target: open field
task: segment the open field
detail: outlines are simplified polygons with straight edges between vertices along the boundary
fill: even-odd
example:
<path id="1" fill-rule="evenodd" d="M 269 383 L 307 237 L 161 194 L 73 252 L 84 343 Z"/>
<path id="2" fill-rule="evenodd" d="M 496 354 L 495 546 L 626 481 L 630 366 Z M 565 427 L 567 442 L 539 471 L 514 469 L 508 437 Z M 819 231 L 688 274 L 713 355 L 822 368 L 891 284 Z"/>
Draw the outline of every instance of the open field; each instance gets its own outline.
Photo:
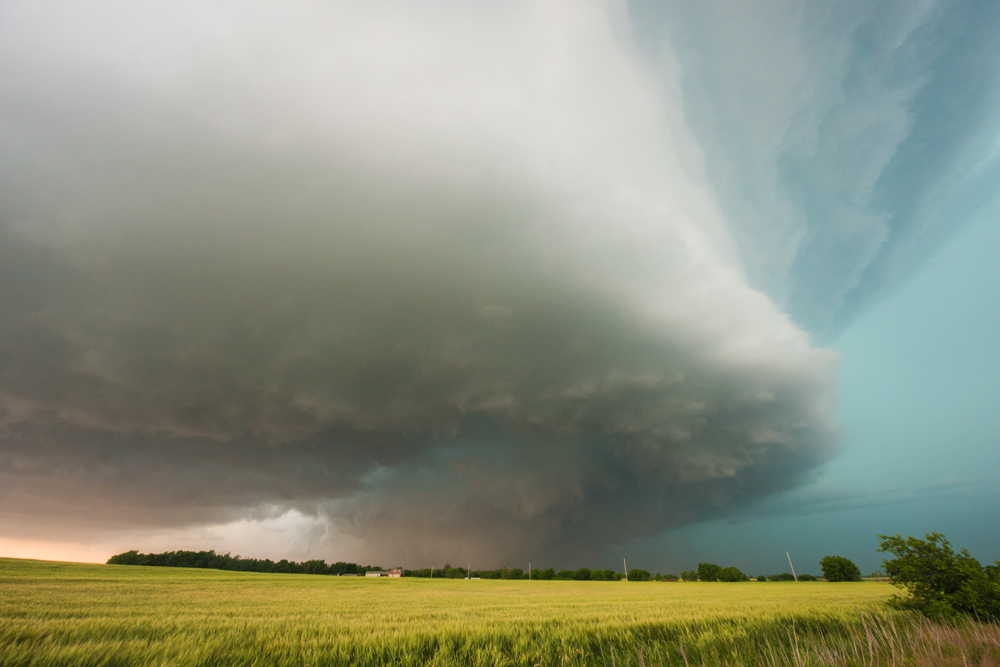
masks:
<path id="1" fill-rule="evenodd" d="M 995 664 L 1000 651 L 1000 635 L 994 626 L 941 627 L 884 606 L 895 590 L 883 583 L 662 583 L 482 581 L 405 579 L 393 580 L 54 563 L 0 559 L 0 665 L 518 665 L 761 664 L 891 664 L 910 656 L 920 664 Z"/>

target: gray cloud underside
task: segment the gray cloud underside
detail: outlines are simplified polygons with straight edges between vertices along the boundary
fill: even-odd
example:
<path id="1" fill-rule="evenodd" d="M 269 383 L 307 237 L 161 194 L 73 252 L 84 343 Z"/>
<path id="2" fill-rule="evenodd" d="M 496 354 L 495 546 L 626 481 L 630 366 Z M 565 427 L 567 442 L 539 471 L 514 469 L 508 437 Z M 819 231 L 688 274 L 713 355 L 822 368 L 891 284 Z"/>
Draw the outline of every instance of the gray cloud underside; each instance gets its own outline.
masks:
<path id="1" fill-rule="evenodd" d="M 556 557 L 715 514 L 741 500 L 793 485 L 833 451 L 831 357 L 785 341 L 754 341 L 729 351 L 731 313 L 710 327 L 669 328 L 645 320 L 618 303 L 519 276 L 512 280 L 463 268 L 461 286 L 421 265 L 362 268 L 307 271 L 252 263 L 243 271 L 218 248 L 209 261 L 160 243 L 146 256 L 132 248 L 127 266 L 79 267 L 81 252 L 68 262 L 8 234 L 3 235 L 5 296 L 0 379 L 5 413 L 2 464 L 7 513 L 29 529 L 42 517 L 79 527 L 168 525 L 232 519 L 243 509 L 273 502 L 330 517 L 386 554 L 402 542 L 411 554 L 515 557 L 527 549 Z"/>
<path id="2" fill-rule="evenodd" d="M 801 483 L 836 451 L 834 355 L 815 348 L 782 308 L 810 327 L 838 320 L 855 292 L 874 291 L 895 257 L 917 257 L 894 237 L 919 236 L 918 199 L 887 194 L 918 144 L 935 80 L 961 68 L 955 39 L 901 73 L 906 56 L 958 15 L 932 5 L 903 17 L 860 12 L 828 17 L 827 40 L 812 40 L 807 12 L 794 25 L 796 70 L 753 65 L 781 60 L 781 42 L 762 29 L 730 45 L 755 56 L 723 59 L 770 73 L 778 117 L 767 120 L 760 85 L 726 83 L 722 61 L 695 58 L 694 35 L 725 42 L 725 31 L 693 10 L 674 9 L 667 26 L 693 26 L 687 37 L 661 30 L 651 57 L 643 56 L 641 27 L 618 6 L 584 3 L 473 8 L 441 2 L 417 12 L 404 4 L 239 6 L 186 9 L 168 3 L 71 10 L 39 3 L 7 3 L 0 24 L 0 497 L 10 531 L 28 534 L 222 522 L 278 505 L 325 518 L 378 554 L 478 557 L 483 564 L 533 553 L 563 558 L 729 511 Z M 812 79 L 824 65 L 855 87 L 834 92 Z M 881 24 L 899 29 L 886 47 L 860 38 Z M 978 91 L 965 107 L 972 118 L 989 95 Z M 940 138 L 937 147 L 968 145 L 966 134 Z M 947 179 L 928 169 L 925 184 Z"/>

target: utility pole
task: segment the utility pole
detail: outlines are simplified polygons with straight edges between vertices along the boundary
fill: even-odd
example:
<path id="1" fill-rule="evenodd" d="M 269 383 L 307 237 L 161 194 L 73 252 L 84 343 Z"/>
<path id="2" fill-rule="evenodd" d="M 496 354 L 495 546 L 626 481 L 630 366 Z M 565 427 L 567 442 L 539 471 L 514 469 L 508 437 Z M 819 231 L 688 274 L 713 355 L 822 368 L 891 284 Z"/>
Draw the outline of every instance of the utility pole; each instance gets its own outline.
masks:
<path id="1" fill-rule="evenodd" d="M 529 566 L 528 570 L 529 578 L 529 582 L 531 579 L 531 564 L 529 560 Z"/>
<path id="2" fill-rule="evenodd" d="M 624 577 L 626 582 L 628 581 L 627 568 L 627 564 L 625 558 L 623 558 L 624 573 Z"/>
<path id="3" fill-rule="evenodd" d="M 430 569 L 430 578 L 433 578 L 433 565 Z"/>
<path id="4" fill-rule="evenodd" d="M 786 555 L 788 558 L 789 563 L 792 570 L 793 578 L 794 578 L 796 583 L 797 583 L 797 576 L 795 573 L 794 567 L 790 558 L 789 552 L 787 551 L 786 550 Z"/>

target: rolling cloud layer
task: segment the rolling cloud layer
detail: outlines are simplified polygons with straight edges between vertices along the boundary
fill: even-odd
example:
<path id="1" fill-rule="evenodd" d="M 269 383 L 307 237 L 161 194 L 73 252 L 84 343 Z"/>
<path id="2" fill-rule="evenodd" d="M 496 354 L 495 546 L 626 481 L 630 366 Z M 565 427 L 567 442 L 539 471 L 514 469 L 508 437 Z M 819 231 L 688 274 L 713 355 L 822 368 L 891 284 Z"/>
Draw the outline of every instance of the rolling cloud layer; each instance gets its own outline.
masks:
<path id="1" fill-rule="evenodd" d="M 788 8 L 781 18 L 743 8 L 760 29 L 729 41 L 732 20 L 679 7 L 579 3 L 312 3 L 118 4 L 7 2 L 0 6 L 0 499 L 7 533 L 33 537 L 224 523 L 289 511 L 313 517 L 370 556 L 429 559 L 458 554 L 491 564 L 532 553 L 564 560 L 719 514 L 803 483 L 836 450 L 834 354 L 814 348 L 805 330 L 830 331 L 927 253 L 921 230 L 948 231 L 927 207 L 926 192 L 967 193 L 995 174 L 995 155 L 968 151 L 972 141 L 990 130 L 983 109 L 995 91 L 995 67 L 958 62 L 985 53 L 985 30 L 959 21 L 959 6 L 854 11 L 816 23 L 806 9 Z M 968 131 L 923 138 L 922 97 L 950 72 L 990 82 L 964 103 Z M 914 152 L 949 148 L 953 159 L 926 173 L 923 193 L 892 198 Z"/>

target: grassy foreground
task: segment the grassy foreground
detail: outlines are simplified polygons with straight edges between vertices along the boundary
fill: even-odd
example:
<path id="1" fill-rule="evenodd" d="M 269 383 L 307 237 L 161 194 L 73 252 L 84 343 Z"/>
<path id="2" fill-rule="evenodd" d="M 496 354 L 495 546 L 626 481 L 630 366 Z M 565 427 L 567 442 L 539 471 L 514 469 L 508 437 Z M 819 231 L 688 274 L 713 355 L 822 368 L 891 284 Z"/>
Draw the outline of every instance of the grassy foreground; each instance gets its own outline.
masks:
<path id="1" fill-rule="evenodd" d="M 1000 634 L 994 626 L 943 627 L 888 608 L 883 603 L 895 592 L 888 584 L 772 583 L 664 583 L 481 581 L 404 579 L 393 580 L 54 563 L 0 558 L 0 665 L 522 665 L 744 665 L 995 664 L 1000 652 Z"/>

